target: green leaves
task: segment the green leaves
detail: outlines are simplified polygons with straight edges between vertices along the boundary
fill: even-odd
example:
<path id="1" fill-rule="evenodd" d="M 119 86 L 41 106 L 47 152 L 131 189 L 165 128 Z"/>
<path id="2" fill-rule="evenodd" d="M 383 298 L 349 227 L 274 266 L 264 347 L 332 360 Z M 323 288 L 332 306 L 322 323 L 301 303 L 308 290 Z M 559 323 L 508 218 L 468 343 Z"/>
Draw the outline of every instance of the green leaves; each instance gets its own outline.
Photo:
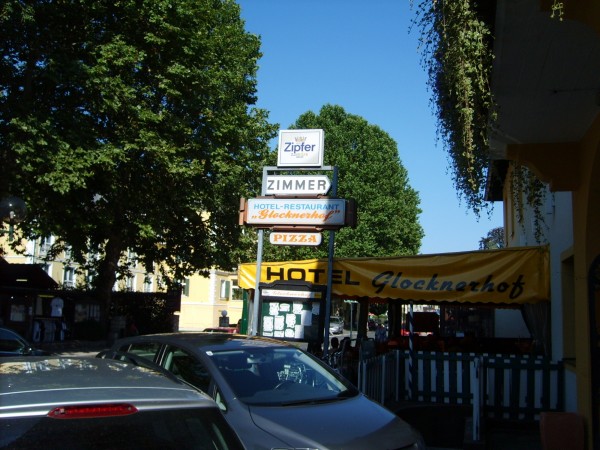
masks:
<path id="1" fill-rule="evenodd" d="M 245 31 L 238 5 L 231 0 L 171 0 L 135 1 L 81 0 L 77 2 L 31 1 L 26 10 L 18 0 L 7 0 L 0 9 L 0 155 L 6 163 L 0 170 L 0 195 L 10 191 L 26 200 L 31 216 L 22 229 L 30 236 L 53 234 L 72 246 L 81 263 L 95 265 L 107 286 L 123 268 L 120 256 L 128 249 L 135 251 L 150 271 L 159 263 L 166 265 L 174 279 L 213 266 L 231 269 L 237 264 L 233 251 L 242 233 L 237 221 L 239 198 L 257 191 L 261 179 L 256 173 L 269 151 L 268 142 L 277 133 L 266 112 L 252 107 L 256 97 L 256 73 L 261 41 Z M 85 259 L 89 253 L 99 253 L 99 261 Z"/>
<path id="2" fill-rule="evenodd" d="M 335 234 L 335 257 L 369 257 L 418 254 L 423 231 L 417 219 L 420 212 L 418 193 L 409 186 L 407 173 L 400 160 L 397 145 L 391 137 L 377 126 L 368 123 L 364 118 L 347 113 L 342 107 L 334 105 L 324 105 L 318 115 L 310 111 L 300 116 L 293 127 L 299 129 L 323 128 L 325 137 L 325 164 L 339 167 L 338 197 L 357 200 L 358 224 L 356 228 L 343 228 Z M 303 248 L 275 247 L 265 243 L 265 260 L 301 259 L 326 257 L 328 252 L 328 232 L 323 232 L 323 244 L 317 248 Z"/>

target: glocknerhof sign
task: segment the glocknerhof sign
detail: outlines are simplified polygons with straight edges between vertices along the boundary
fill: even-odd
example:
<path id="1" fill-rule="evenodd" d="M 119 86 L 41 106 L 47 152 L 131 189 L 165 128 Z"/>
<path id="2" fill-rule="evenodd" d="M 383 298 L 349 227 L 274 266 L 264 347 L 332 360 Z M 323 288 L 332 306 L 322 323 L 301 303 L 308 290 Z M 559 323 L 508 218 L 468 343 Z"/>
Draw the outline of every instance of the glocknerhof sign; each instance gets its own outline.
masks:
<path id="1" fill-rule="evenodd" d="M 277 167 L 320 167 L 323 165 L 324 151 L 324 133 L 322 129 L 311 129 L 307 130 L 280 130 L 279 134 Z"/>
<path id="2" fill-rule="evenodd" d="M 241 223 L 261 228 L 268 228 L 274 226 L 309 226 L 327 228 L 339 228 L 346 225 L 346 200 L 334 198 L 306 199 L 290 199 L 264 198 L 243 199 L 241 206 Z"/>

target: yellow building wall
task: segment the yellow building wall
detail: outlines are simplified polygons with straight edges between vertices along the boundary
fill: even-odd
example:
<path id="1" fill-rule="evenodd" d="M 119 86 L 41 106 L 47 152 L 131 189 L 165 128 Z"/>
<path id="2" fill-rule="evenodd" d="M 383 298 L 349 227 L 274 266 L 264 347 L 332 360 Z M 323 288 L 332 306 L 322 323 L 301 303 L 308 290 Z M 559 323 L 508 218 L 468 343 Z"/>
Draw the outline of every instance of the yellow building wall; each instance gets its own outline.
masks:
<path id="1" fill-rule="evenodd" d="M 219 326 L 219 320 L 225 310 L 229 319 L 230 326 L 235 326 L 242 316 L 243 300 L 233 300 L 235 287 L 237 283 L 237 274 L 233 272 L 218 271 L 213 269 L 207 277 L 198 274 L 190 277 L 187 281 L 188 287 L 182 294 L 181 301 L 181 309 L 179 319 L 179 331 L 201 331 L 207 328 Z M 230 287 L 228 291 L 222 288 L 222 283 L 229 283 Z"/>

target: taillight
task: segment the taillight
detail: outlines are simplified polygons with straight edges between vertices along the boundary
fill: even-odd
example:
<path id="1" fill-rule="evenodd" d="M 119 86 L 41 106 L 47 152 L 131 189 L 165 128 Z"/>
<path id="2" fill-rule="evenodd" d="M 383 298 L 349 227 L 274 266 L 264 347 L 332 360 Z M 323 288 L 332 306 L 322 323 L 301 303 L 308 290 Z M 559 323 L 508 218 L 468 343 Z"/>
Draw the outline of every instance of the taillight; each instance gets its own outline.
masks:
<path id="1" fill-rule="evenodd" d="M 136 407 L 130 404 L 103 404 L 101 405 L 80 405 L 60 407 L 55 408 L 48 413 L 48 417 L 58 419 L 66 419 L 89 418 L 106 417 L 123 416 L 133 414 L 138 411 Z"/>

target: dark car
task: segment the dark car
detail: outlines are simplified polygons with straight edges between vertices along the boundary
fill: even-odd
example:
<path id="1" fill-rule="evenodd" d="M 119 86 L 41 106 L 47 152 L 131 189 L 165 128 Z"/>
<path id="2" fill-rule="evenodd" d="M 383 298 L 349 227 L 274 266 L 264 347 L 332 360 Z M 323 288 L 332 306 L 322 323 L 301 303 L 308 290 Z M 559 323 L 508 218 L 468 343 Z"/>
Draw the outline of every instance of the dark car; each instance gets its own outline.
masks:
<path id="1" fill-rule="evenodd" d="M 29 342 L 13 330 L 4 327 L 0 327 L 0 356 L 4 357 L 9 356 L 50 356 L 49 352 L 33 347 Z"/>
<path id="2" fill-rule="evenodd" d="M 235 429 L 245 446 L 250 449 L 344 449 L 349 450 L 380 449 L 424 449 L 420 434 L 390 411 L 362 394 L 347 380 L 318 359 L 292 344 L 272 339 L 224 333 L 170 333 L 126 338 L 116 341 L 110 350 L 100 353 L 100 357 L 145 361 L 149 367 L 160 366 L 207 393 L 216 400 L 229 424 Z"/>
<path id="3" fill-rule="evenodd" d="M 0 359 L 0 449 L 110 449 L 123 450 L 150 449 L 187 449 L 242 450 L 243 446 L 236 434 L 226 422 L 214 401 L 204 394 L 175 378 L 124 362 L 94 358 L 34 357 Z"/>

